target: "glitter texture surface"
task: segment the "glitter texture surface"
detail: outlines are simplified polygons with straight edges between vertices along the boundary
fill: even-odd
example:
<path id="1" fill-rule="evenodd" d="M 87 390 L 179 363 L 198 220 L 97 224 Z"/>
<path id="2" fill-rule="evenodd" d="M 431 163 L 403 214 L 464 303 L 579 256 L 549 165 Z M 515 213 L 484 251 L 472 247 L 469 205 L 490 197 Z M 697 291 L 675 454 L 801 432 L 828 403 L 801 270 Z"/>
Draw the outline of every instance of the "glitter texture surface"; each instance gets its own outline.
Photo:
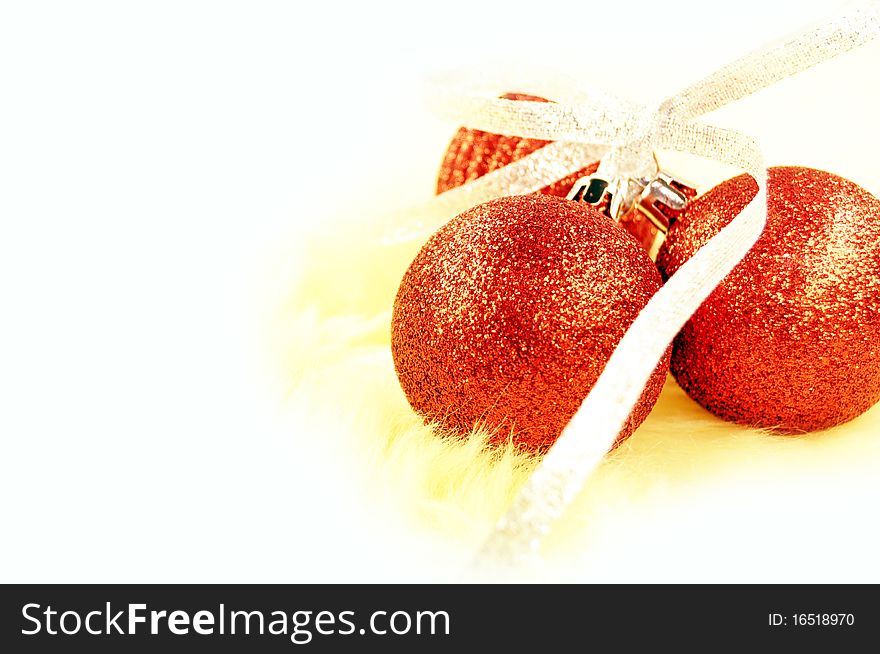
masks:
<path id="1" fill-rule="evenodd" d="M 416 411 L 454 433 L 465 434 L 477 425 L 490 429 L 494 442 L 505 442 L 510 434 L 517 445 L 541 452 L 553 443 L 595 382 L 624 332 L 661 284 L 661 277 L 645 252 L 611 220 L 587 205 L 544 195 L 502 197 L 465 211 L 435 233 L 417 255 L 400 284 L 392 319 L 392 352 L 398 377 L 409 401 Z M 657 368 L 619 438 L 625 438 L 643 421 L 659 396 L 668 366 L 668 354 Z"/>
<path id="2" fill-rule="evenodd" d="M 552 141 L 503 135 L 462 127 L 455 134 L 445 154 L 438 177 L 436 193 L 441 193 L 469 182 L 522 158 L 547 145 Z M 621 225 L 638 240 L 646 250 L 650 250 L 657 232 L 656 228 L 638 212 L 633 212 L 622 218 Z M 539 193 L 565 198 L 576 181 L 581 177 L 595 173 L 600 163 L 596 162 L 579 171 L 573 173 L 542 189 Z M 545 98 L 518 93 L 508 93 L 500 96 L 504 99 L 548 102 Z"/>
<path id="3" fill-rule="evenodd" d="M 852 420 L 880 399 L 880 200 L 850 181 L 825 172 L 801 167 L 781 167 L 769 169 L 767 228 L 752 250 L 701 306 L 674 341 L 671 371 L 684 390 L 703 407 L 730 421 L 792 433 L 821 429 Z M 744 175 L 728 180 L 695 201 L 673 226 L 656 259 L 664 279 L 670 276 L 741 210 L 757 191 L 752 178 Z"/>

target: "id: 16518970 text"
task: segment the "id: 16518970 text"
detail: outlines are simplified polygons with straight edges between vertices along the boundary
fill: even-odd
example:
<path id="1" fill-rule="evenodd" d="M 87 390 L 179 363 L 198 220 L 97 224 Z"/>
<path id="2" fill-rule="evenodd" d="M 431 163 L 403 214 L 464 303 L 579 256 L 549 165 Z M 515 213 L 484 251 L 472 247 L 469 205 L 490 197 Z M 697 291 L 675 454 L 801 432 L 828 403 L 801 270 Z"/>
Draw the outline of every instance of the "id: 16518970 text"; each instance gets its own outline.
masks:
<path id="1" fill-rule="evenodd" d="M 785 615 L 778 613 L 770 613 L 768 616 L 768 625 L 773 626 L 817 626 L 821 627 L 852 626 L 855 621 L 854 614 L 850 613 L 794 613 L 789 615 Z"/>

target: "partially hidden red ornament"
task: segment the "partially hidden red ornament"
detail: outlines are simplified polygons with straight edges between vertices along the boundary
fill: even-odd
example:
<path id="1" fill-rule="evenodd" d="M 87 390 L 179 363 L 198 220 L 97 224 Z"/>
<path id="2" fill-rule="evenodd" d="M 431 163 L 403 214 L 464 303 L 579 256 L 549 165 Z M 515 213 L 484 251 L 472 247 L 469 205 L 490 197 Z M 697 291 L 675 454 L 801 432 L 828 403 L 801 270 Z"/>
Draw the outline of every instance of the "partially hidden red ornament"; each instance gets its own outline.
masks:
<path id="1" fill-rule="evenodd" d="M 405 273 L 395 300 L 392 321 L 392 354 L 400 383 L 412 407 L 428 420 L 437 422 L 448 432 L 463 435 L 480 425 L 493 433 L 492 442 L 501 443 L 512 437 L 514 444 L 533 451 L 544 451 L 555 441 L 597 379 L 626 329 L 661 285 L 661 277 L 645 251 L 610 219 L 591 206 L 546 195 L 504 197 L 481 204 L 457 216 L 429 239 Z M 665 381 L 669 352 L 655 371 L 618 440 L 628 437 L 650 412 Z"/>
<path id="2" fill-rule="evenodd" d="M 701 405 L 724 419 L 752 426 L 775 428 L 784 433 L 797 433 L 830 427 L 851 420 L 880 400 L 880 200 L 852 182 L 827 172 L 801 167 L 781 167 L 769 169 L 767 227 L 754 247 L 695 313 L 674 341 L 671 371 L 682 388 Z M 744 175 L 728 180 L 694 201 L 671 227 L 656 262 L 666 280 L 705 243 L 735 217 L 755 195 L 758 187 L 750 176 Z"/>
<path id="3" fill-rule="evenodd" d="M 524 157 L 551 143 L 551 141 L 503 135 L 462 127 L 455 134 L 445 154 L 438 177 L 437 186 L 438 194 L 467 183 Z M 639 212 L 631 212 L 621 218 L 621 226 L 634 236 L 645 250 L 650 250 L 658 230 Z M 596 172 L 600 163 L 594 162 L 578 172 L 573 173 L 541 189 L 538 193 L 565 198 L 578 179 Z M 549 102 L 545 98 L 519 93 L 508 93 L 501 96 L 502 99 L 524 101 Z"/>

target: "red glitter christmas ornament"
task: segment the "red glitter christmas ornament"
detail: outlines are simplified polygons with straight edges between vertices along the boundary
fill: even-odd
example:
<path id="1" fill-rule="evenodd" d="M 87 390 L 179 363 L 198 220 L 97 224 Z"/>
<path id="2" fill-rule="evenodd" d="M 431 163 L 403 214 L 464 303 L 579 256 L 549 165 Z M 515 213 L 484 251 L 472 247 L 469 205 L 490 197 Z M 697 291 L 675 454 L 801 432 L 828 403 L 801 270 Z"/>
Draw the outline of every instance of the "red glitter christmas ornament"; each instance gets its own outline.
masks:
<path id="1" fill-rule="evenodd" d="M 547 450 L 565 427 L 598 377 L 623 334 L 661 284 L 661 277 L 645 252 L 610 219 L 591 206 L 545 195 L 512 196 L 487 202 L 462 213 L 435 233 L 416 256 L 403 278 L 394 305 L 392 324 L 392 352 L 398 377 L 409 402 L 418 413 L 457 434 L 466 434 L 477 425 L 491 429 L 494 443 L 505 442 L 512 433 L 513 443 L 533 451 Z M 618 440 L 627 437 L 643 421 L 655 403 L 666 377 L 669 352 L 655 371 Z"/>
<path id="2" fill-rule="evenodd" d="M 547 145 L 552 141 L 503 135 L 462 127 L 456 133 L 447 149 L 438 175 L 437 188 L 438 194 L 467 183 L 524 157 Z M 650 250 L 658 230 L 640 213 L 633 212 L 621 218 L 621 226 L 634 236 L 645 250 Z M 596 172 L 599 163 L 595 162 L 579 171 L 571 174 L 538 191 L 542 194 L 565 198 L 578 179 Z M 503 99 L 525 101 L 548 102 L 545 98 L 518 93 L 508 93 L 501 96 Z"/>
<path id="3" fill-rule="evenodd" d="M 767 227 L 756 245 L 703 304 L 675 339 L 671 370 L 680 385 L 696 401 L 715 414 L 733 422 L 794 433 L 826 428 L 852 420 L 880 400 L 880 200 L 854 183 L 826 172 L 802 167 L 782 167 L 769 169 Z M 750 176 L 744 175 L 728 180 L 693 202 L 673 225 L 658 255 L 657 264 L 666 280 L 705 243 L 737 215 L 754 196 L 758 187 Z"/>

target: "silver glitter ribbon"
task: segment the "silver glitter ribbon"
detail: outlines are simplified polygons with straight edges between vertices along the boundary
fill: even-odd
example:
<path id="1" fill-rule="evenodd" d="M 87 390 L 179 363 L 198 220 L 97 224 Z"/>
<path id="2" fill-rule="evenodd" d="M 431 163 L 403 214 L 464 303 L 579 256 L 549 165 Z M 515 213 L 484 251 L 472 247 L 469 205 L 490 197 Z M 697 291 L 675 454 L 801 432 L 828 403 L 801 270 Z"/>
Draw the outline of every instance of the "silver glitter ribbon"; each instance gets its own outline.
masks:
<path id="1" fill-rule="evenodd" d="M 451 216 L 479 203 L 502 196 L 534 192 L 601 158 L 606 172 L 624 179 L 654 172 L 653 152 L 660 150 L 686 152 L 735 166 L 755 178 L 759 191 L 742 212 L 683 265 L 651 299 L 623 337 L 581 407 L 520 490 L 506 514 L 499 521 L 478 554 L 477 567 L 504 572 L 538 559 L 543 538 L 572 502 L 615 441 L 667 346 L 693 313 L 752 247 L 766 223 L 766 169 L 758 144 L 746 134 L 698 122 L 696 118 L 872 40 L 880 34 L 880 0 L 854 4 L 848 11 L 758 50 L 726 66 L 654 107 L 638 106 L 602 92 L 569 85 L 551 103 L 500 99 L 487 92 L 468 89 L 462 81 L 444 84 L 432 103 L 439 112 L 469 127 L 496 133 L 555 141 L 528 156 L 473 181 L 439 195 L 424 208 L 401 217 L 385 235 L 392 240 L 424 239 L 437 228 L 437 213 Z"/>

